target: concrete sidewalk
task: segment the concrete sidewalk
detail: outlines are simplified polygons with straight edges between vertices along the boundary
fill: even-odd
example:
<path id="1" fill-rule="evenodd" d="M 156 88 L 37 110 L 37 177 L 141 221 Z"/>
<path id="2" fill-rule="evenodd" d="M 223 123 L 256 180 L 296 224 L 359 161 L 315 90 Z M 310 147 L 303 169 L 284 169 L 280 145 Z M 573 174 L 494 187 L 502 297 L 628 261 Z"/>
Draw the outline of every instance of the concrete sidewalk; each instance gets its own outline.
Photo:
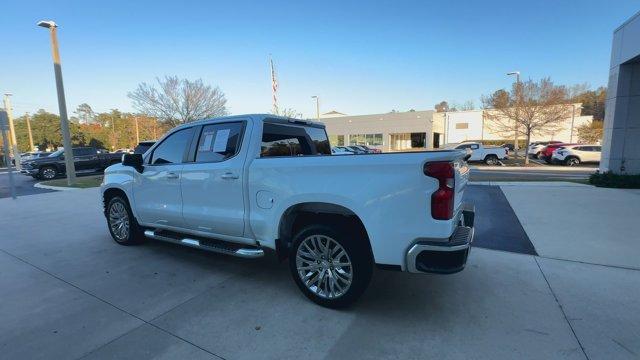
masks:
<path id="1" fill-rule="evenodd" d="M 308 301 L 293 284 L 286 265 L 270 257 L 257 260 L 244 260 L 151 241 L 141 246 L 126 247 L 115 244 L 107 232 L 96 188 L 71 192 L 55 192 L 14 199 L 0 199 L 0 290 L 0 352 L 5 358 L 56 359 L 158 358 L 231 359 L 345 358 L 364 359 L 394 358 L 405 359 L 498 359 L 503 358 L 536 359 L 635 358 L 640 352 L 640 302 L 639 271 L 473 248 L 467 269 L 458 274 L 445 276 L 376 271 L 371 286 L 356 307 L 341 311 L 327 310 Z M 37 221 L 37 225 L 17 220 L 15 214 L 26 214 Z"/>
<path id="2" fill-rule="evenodd" d="M 611 266 L 640 269 L 640 236 L 635 226 L 640 218 L 640 190 L 598 188 L 590 185 L 549 183 L 545 184 L 538 183 L 535 187 L 531 184 L 499 184 L 540 256 Z"/>

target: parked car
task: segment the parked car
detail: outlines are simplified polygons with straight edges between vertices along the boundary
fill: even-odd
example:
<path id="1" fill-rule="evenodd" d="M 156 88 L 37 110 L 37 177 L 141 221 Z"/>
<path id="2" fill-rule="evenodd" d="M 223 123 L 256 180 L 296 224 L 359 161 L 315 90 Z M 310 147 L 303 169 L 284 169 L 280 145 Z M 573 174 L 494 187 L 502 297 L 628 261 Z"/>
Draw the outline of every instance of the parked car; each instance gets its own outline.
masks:
<path id="1" fill-rule="evenodd" d="M 527 151 L 527 155 L 534 158 L 539 158 L 540 155 L 544 147 L 550 144 L 562 144 L 562 142 L 560 141 L 543 141 L 541 142 L 532 142 L 528 147 Z"/>
<path id="2" fill-rule="evenodd" d="M 515 148 L 513 143 L 505 143 L 499 146 L 502 147 L 508 150 L 508 152 L 513 152 Z"/>
<path id="3" fill-rule="evenodd" d="M 19 155 L 20 159 L 20 163 L 24 163 L 23 162 L 32 158 L 36 158 L 41 157 L 40 154 L 51 154 L 47 152 L 41 152 L 37 151 L 35 152 L 30 152 L 22 153 Z M 16 165 L 16 160 L 12 155 L 11 157 L 11 161 L 12 165 Z"/>
<path id="4" fill-rule="evenodd" d="M 458 144 L 452 144 L 447 147 L 457 150 L 465 150 L 470 156 L 467 161 L 470 162 L 483 162 L 488 165 L 498 165 L 500 160 L 508 159 L 507 149 L 500 147 L 486 147 L 482 144 L 478 142 L 465 142 Z"/>
<path id="5" fill-rule="evenodd" d="M 366 145 L 357 145 L 361 148 L 362 148 L 369 153 L 379 153 L 383 152 L 381 150 L 376 148 L 372 148 Z"/>
<path id="6" fill-rule="evenodd" d="M 553 152 L 557 149 L 561 147 L 573 145 L 578 145 L 576 144 L 554 143 L 550 143 L 542 148 L 538 154 L 537 158 L 542 160 L 551 165 Z"/>
<path id="7" fill-rule="evenodd" d="M 461 202 L 468 177 L 468 169 L 460 151 L 428 151 L 408 153 L 387 153 L 376 156 L 332 156 L 324 124 L 268 115 L 244 115 L 192 122 L 171 130 L 145 154 L 124 154 L 122 164 L 111 166 L 106 170 L 101 190 L 104 212 L 111 236 L 118 244 L 131 245 L 149 238 L 245 258 L 262 257 L 265 249 L 272 249 L 281 260 L 287 259 L 294 282 L 307 297 L 320 305 L 335 308 L 347 306 L 355 301 L 367 287 L 375 265 L 413 273 L 454 273 L 464 269 L 473 235 L 474 210 Z M 344 181 L 345 178 L 367 179 L 369 186 L 362 186 L 362 181 Z M 381 171 L 392 167 L 393 171 Z"/>
<path id="8" fill-rule="evenodd" d="M 138 154 L 143 154 L 150 148 L 154 145 L 156 141 L 154 140 L 152 141 L 142 141 L 134 148 L 133 153 Z"/>
<path id="9" fill-rule="evenodd" d="M 332 148 L 332 155 L 351 155 L 355 154 L 354 151 L 342 146 L 337 146 Z"/>
<path id="10" fill-rule="evenodd" d="M 96 148 L 92 147 L 78 147 L 72 149 L 74 160 L 75 169 L 77 174 L 101 172 L 109 166 L 120 162 L 123 154 L 104 154 L 98 153 Z M 66 168 L 64 154 L 64 150 L 62 148 L 46 157 L 25 161 L 22 165 L 22 173 L 31 176 L 35 178 L 48 180 L 66 174 Z"/>
<path id="11" fill-rule="evenodd" d="M 35 159 L 43 157 L 45 157 L 51 154 L 51 152 L 47 152 L 35 151 L 37 152 L 32 152 L 24 153 L 20 155 L 20 162 L 21 164 L 28 160 Z M 15 159 L 12 159 L 12 164 L 15 165 Z"/>
<path id="12" fill-rule="evenodd" d="M 559 148 L 554 151 L 552 155 L 552 163 L 560 163 L 569 166 L 575 166 L 581 163 L 599 163 L 601 158 L 601 145 L 568 145 Z"/>
<path id="13" fill-rule="evenodd" d="M 368 152 L 367 150 L 359 146 L 355 145 L 345 146 L 352 151 L 356 154 L 367 154 Z"/>

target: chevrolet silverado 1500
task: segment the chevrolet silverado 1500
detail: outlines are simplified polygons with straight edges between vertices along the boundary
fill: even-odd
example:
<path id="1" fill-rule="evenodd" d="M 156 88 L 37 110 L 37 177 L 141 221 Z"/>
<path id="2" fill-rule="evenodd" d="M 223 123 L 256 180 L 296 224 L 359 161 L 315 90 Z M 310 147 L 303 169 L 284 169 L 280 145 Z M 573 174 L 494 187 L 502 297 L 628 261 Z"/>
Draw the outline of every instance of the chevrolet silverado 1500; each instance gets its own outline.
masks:
<path id="1" fill-rule="evenodd" d="M 114 240 L 121 245 L 135 244 L 149 238 L 246 258 L 262 257 L 266 249 L 273 249 L 280 259 L 287 259 L 293 279 L 302 292 L 313 301 L 326 307 L 344 307 L 355 301 L 367 288 L 374 266 L 416 273 L 454 273 L 464 269 L 473 236 L 474 210 L 461 202 L 469 172 L 462 151 L 434 151 L 403 153 L 366 154 L 359 156 L 332 156 L 324 124 L 267 115 L 244 115 L 192 122 L 173 129 L 143 154 L 124 154 L 122 163 L 106 169 L 101 191 L 108 228 Z M 340 181 L 350 177 L 359 181 Z"/>

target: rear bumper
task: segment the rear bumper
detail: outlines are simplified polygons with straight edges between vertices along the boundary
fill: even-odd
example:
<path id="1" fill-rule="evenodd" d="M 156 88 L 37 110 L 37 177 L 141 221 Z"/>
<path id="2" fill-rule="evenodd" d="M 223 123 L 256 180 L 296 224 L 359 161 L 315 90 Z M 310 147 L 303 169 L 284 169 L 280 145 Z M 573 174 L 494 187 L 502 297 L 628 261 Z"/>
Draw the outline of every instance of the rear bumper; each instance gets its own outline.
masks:
<path id="1" fill-rule="evenodd" d="M 415 273 L 427 273 L 450 274 L 464 270 L 474 235 L 474 226 L 475 210 L 472 205 L 465 204 L 459 224 L 446 242 L 422 240 L 417 242 L 408 249 L 406 256 L 406 268 L 408 272 Z"/>

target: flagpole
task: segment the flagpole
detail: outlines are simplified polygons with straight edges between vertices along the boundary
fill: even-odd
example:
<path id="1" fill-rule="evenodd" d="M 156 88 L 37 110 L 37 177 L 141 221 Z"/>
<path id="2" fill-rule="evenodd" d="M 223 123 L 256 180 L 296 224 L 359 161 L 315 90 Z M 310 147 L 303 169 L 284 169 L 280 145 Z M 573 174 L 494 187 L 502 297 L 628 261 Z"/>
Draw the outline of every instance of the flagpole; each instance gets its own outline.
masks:
<path id="1" fill-rule="evenodd" d="M 272 90 L 273 112 L 274 114 L 278 114 L 279 112 L 277 104 L 277 91 L 278 85 L 275 72 L 275 69 L 272 58 L 270 53 L 270 68 L 271 72 Z"/>

